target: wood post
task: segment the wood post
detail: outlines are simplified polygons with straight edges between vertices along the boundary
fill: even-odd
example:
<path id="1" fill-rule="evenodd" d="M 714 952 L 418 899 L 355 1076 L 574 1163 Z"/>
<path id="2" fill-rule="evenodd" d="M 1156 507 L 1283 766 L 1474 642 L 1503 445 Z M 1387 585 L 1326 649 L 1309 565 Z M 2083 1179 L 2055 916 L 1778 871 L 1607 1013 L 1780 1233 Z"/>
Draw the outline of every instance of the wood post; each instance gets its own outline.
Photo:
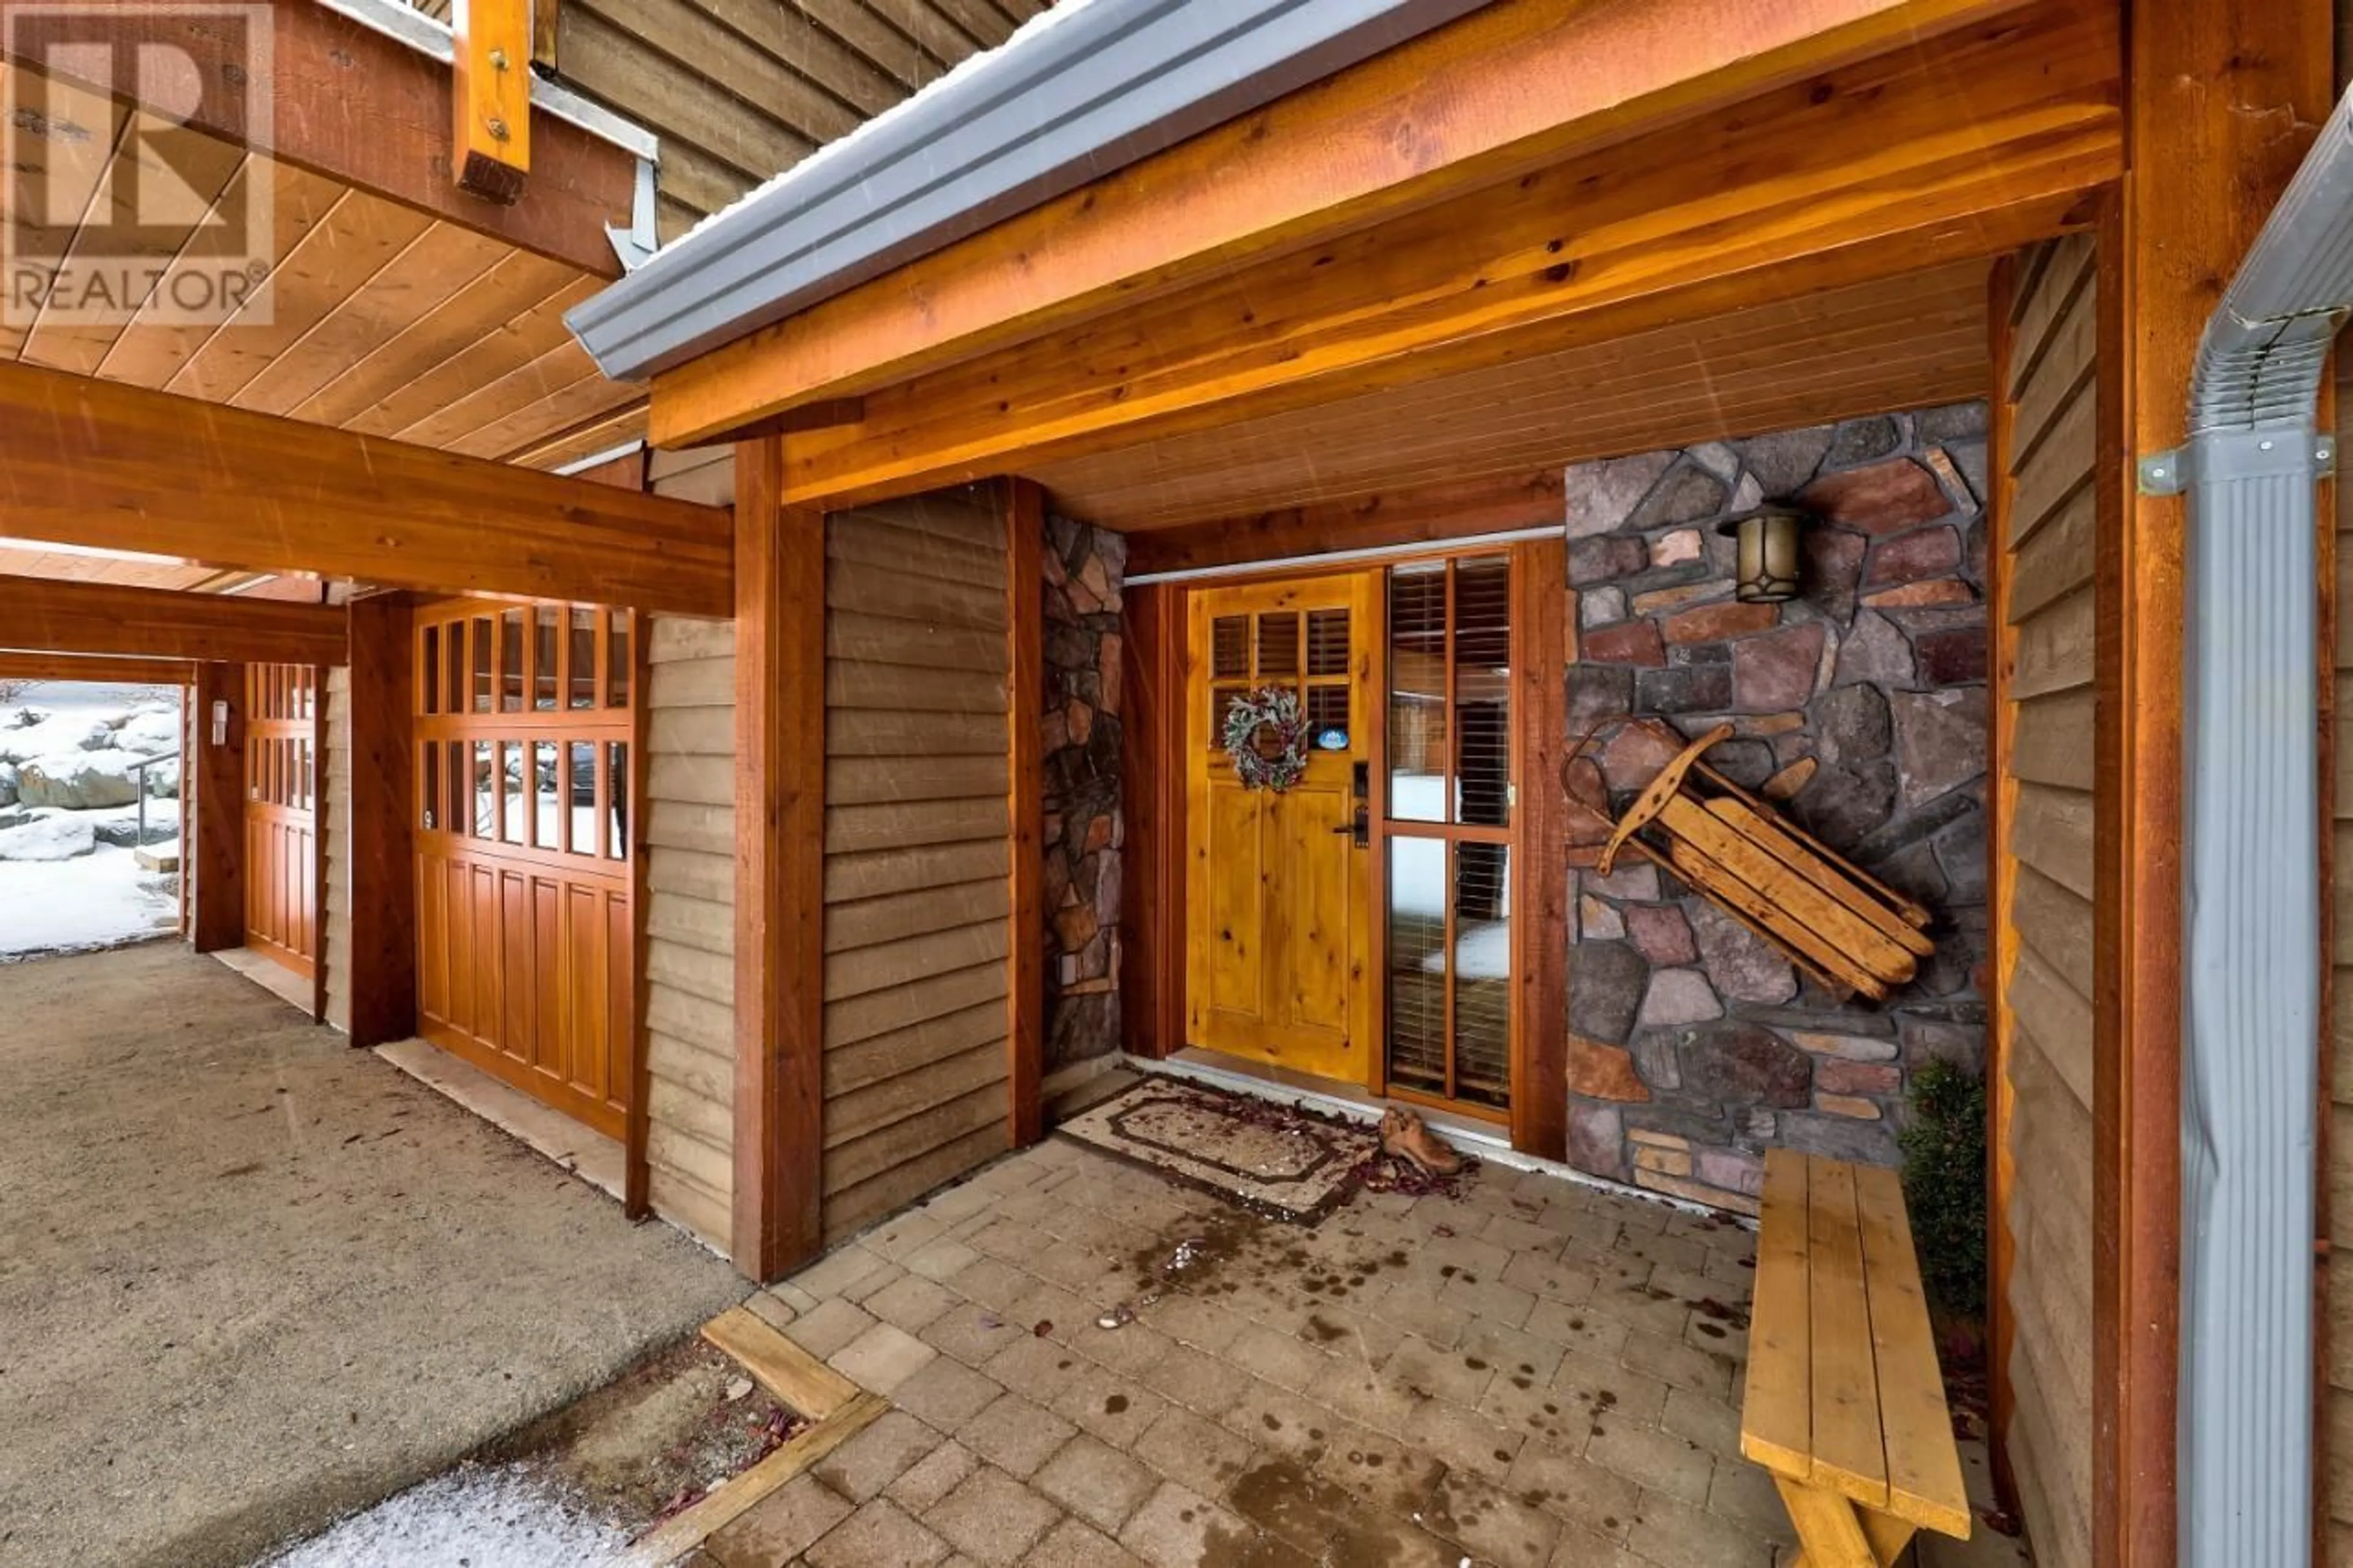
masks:
<path id="1" fill-rule="evenodd" d="M 452 174 L 459 189 L 501 205 L 512 205 L 521 197 L 530 163 L 530 67 L 535 50 L 531 0 L 463 0 L 453 8 Z"/>
<path id="2" fill-rule="evenodd" d="M 357 598 L 349 607 L 349 721 L 350 775 L 347 802 L 322 798 L 326 811 L 348 811 L 349 1032 L 353 1046 L 367 1047 L 407 1038 L 417 1031 L 417 889 L 413 833 L 417 807 L 413 778 L 414 641 L 410 604 L 405 595 L 386 595 Z"/>
<path id="3" fill-rule="evenodd" d="M 246 666 L 211 661 L 197 666 L 194 689 L 194 755 L 184 760 L 184 778 L 193 788 L 193 816 L 183 831 L 183 873 L 191 889 L 190 935 L 195 951 L 206 953 L 242 946 L 246 923 L 244 887 L 245 830 L 244 730 L 246 719 Z M 215 703 L 225 705 L 226 723 L 216 732 Z"/>
<path id="4" fill-rule="evenodd" d="M 782 505 L 783 437 L 768 437 L 737 445 L 735 518 L 736 699 L 735 1117 L 732 1250 L 738 1270 L 757 1279 L 775 1279 L 816 1254 L 821 1244 L 826 529 L 822 512 Z"/>
<path id="5" fill-rule="evenodd" d="M 2176 1434 L 2179 1331 L 2184 550 L 2182 500 L 2137 494 L 2136 459 L 2182 442 L 2193 360 L 2204 323 L 2330 107 L 2333 51 L 2331 7 L 2318 0 L 2245 5 L 2232 0 L 2135 0 L 2129 16 L 2126 92 L 2131 165 L 2106 206 L 2100 233 L 2100 349 L 2096 672 L 2094 1107 L 2094 1556 L 2114 1568 L 2169 1568 L 2176 1556 Z"/>
<path id="6" fill-rule="evenodd" d="M 1185 590 L 1181 584 L 1161 583 L 1124 588 L 1122 768 L 1125 837 L 1121 927 L 1122 1012 L 1129 1049 L 1140 1056 L 1164 1059 L 1185 1047 L 1185 699 L 1184 658 Z"/>
<path id="7" fill-rule="evenodd" d="M 1043 491 L 1032 481 L 1010 478 L 1001 482 L 1008 537 L 1007 569 L 1008 658 L 1009 826 L 1008 1121 L 1013 1147 L 1035 1144 L 1043 1133 L 1041 1086 L 1044 1032 L 1043 784 L 1044 590 L 1041 559 L 1045 521 Z"/>
<path id="8" fill-rule="evenodd" d="M 2006 257 L 1995 264 L 1989 286 L 1989 323 L 1993 379 L 1989 394 L 1989 426 L 1987 469 L 1991 488 L 1985 512 L 1987 617 L 1989 637 L 1987 833 L 1991 973 L 1986 1052 L 1989 1269 L 1987 1294 L 1989 1423 L 1988 1437 L 1997 1493 L 2004 1507 L 2015 1512 L 2020 1503 L 2007 1441 L 2016 1403 L 2010 1368 L 2016 1333 L 2016 1318 L 2007 1298 L 2017 1255 L 2009 1213 L 2015 1172 L 2010 1140 L 2015 1096 L 2010 1080 L 2014 1020 L 2008 990 L 2020 942 L 2015 924 L 2016 859 L 2007 851 L 2019 793 L 2014 770 L 2016 719 L 2011 704 L 2019 637 L 2011 622 L 2012 580 L 2010 543 L 2014 482 L 2010 475 L 2015 411 L 2010 387 L 2017 259 Z"/>
<path id="9" fill-rule="evenodd" d="M 1568 941 L 1568 861 L 1561 773 L 1567 748 L 1566 700 L 1567 591 L 1565 541 L 1554 538 L 1513 546 L 1511 570 L 1514 683 L 1512 697 L 1517 786 L 1514 864 L 1518 881 L 1513 926 L 1514 977 L 1511 1134 L 1514 1150 L 1560 1162 L 1567 1154 L 1567 973 Z"/>

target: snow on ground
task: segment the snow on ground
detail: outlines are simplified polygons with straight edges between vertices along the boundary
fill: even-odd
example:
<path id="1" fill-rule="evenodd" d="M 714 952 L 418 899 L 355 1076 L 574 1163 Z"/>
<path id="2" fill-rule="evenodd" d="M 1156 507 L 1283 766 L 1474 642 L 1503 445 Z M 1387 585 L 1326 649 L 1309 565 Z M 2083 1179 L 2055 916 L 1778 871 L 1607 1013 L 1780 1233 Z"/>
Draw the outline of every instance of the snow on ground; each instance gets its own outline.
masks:
<path id="1" fill-rule="evenodd" d="M 18 801 L 19 773 L 25 768 L 112 802 L 121 800 L 137 759 L 169 754 L 179 745 L 178 696 L 169 689 L 96 683 L 39 683 L 7 691 L 0 705 L 0 960 L 45 952 L 83 950 L 154 936 L 176 927 L 178 906 L 174 881 L 138 868 L 132 848 L 140 813 L 135 801 L 84 810 Z M 178 831 L 178 800 L 159 797 L 146 803 L 150 838 L 167 837 Z M 166 762 L 150 770 L 150 788 L 177 792 L 177 763 Z"/>
<path id="2" fill-rule="evenodd" d="M 620 1568 L 630 1563 L 627 1535 L 520 1465 L 491 1468 L 467 1465 L 409 1489 L 272 1559 L 269 1568 Z"/>

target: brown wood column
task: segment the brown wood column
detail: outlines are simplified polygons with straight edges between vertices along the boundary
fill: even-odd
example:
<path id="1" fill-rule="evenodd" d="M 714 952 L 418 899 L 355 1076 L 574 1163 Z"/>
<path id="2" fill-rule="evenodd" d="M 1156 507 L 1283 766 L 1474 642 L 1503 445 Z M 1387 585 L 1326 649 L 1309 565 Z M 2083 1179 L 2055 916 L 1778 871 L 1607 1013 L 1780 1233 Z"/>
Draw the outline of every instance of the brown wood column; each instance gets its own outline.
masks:
<path id="1" fill-rule="evenodd" d="M 349 811 L 350 1033 L 353 1045 L 365 1047 L 407 1038 L 417 1032 L 417 955 L 413 733 L 415 654 L 410 605 L 406 595 L 385 595 L 357 599 L 349 606 L 350 799 L 343 803 L 325 801 L 326 809 Z"/>
<path id="2" fill-rule="evenodd" d="M 1513 856 L 1519 889 L 1513 928 L 1514 975 L 1511 1132 L 1514 1149 L 1558 1162 L 1567 1155 L 1567 973 L 1568 941 L 1568 861 L 1561 775 L 1567 747 L 1566 701 L 1567 590 L 1565 540 L 1555 538 L 1516 544 L 1512 552 L 1514 732 L 1518 784 Z"/>
<path id="3" fill-rule="evenodd" d="M 1162 1059 L 1185 1047 L 1185 939 L 1184 640 L 1185 591 L 1179 583 L 1131 585 L 1124 591 L 1122 778 L 1125 829 L 1122 915 L 1122 1015 L 1130 1051 Z"/>
<path id="4" fill-rule="evenodd" d="M 195 753 L 184 765 L 184 775 L 194 784 L 193 820 L 183 831 L 183 875 L 190 879 L 190 942 L 197 952 L 211 952 L 242 946 L 246 922 L 244 889 L 246 665 L 211 662 L 197 665 L 193 690 Z M 227 704 L 227 726 L 216 739 L 213 714 L 216 702 Z"/>
<path id="5" fill-rule="evenodd" d="M 2017 1329 L 2008 1295 L 2015 1266 L 2015 1240 L 2008 1215 L 2015 1175 L 2010 1139 L 2015 1099 L 2009 1078 L 2015 1020 L 2008 992 L 2020 940 L 2014 922 L 2016 861 L 2007 851 L 2019 787 L 2013 766 L 2016 717 L 2010 706 L 2019 637 L 2011 620 L 2010 512 L 2015 484 L 2010 473 L 2016 405 L 2010 394 L 2017 270 L 2015 257 L 1996 262 L 1989 284 L 1989 326 L 1992 382 L 1989 390 L 1989 426 L 1987 469 L 1991 488 L 1985 510 L 1987 620 L 1989 635 L 1987 834 L 1990 952 L 1992 969 L 1986 1054 L 1989 1267 L 1987 1296 L 1989 1424 L 1988 1438 L 1997 1491 L 2004 1508 L 2018 1512 L 2018 1494 L 2007 1442 L 2016 1402 L 2010 1369 Z"/>
<path id="6" fill-rule="evenodd" d="M 816 1254 L 821 1244 L 824 785 L 825 754 L 825 529 L 822 512 L 782 505 L 783 437 L 770 437 L 737 445 L 735 515 L 736 705 L 735 1104 L 733 1253 L 738 1270 L 756 1279 L 775 1279 Z"/>
<path id="7" fill-rule="evenodd" d="M 1043 1135 L 1041 1089 L 1044 1033 L 1043 784 L 1044 587 L 1041 556 L 1045 514 L 1043 491 L 1032 481 L 1012 479 L 1002 481 L 1008 536 L 1007 570 L 1008 658 L 1009 828 L 1008 1120 L 1013 1147 L 1033 1144 Z"/>
<path id="8" fill-rule="evenodd" d="M 2137 494 L 2136 458 L 2181 443 L 2193 358 L 2205 321 L 2330 107 L 2332 9 L 2321 0 L 2134 0 L 2127 26 L 2127 172 L 2103 215 L 2101 254 L 2096 673 L 2094 1107 L 2094 1555 L 2107 1568 L 2169 1568 L 2176 1557 L 2176 1384 L 2179 1352 L 2180 994 L 2184 557 L 2182 500 Z"/>

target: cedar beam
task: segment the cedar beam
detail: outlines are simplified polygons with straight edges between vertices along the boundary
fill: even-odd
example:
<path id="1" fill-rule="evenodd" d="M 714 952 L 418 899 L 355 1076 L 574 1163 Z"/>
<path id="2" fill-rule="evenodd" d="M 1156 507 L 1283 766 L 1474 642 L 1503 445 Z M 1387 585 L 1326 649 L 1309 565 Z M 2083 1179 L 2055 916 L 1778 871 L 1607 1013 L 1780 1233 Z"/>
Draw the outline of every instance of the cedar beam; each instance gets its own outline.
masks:
<path id="1" fill-rule="evenodd" d="M 1514 1019 L 1511 1138 L 1514 1150 L 1558 1162 L 1567 1159 L 1567 1028 L 1569 885 L 1565 801 L 1558 784 L 1567 754 L 1566 680 L 1568 660 L 1566 541 L 1557 536 L 1513 546 L 1511 577 L 1514 679 L 1511 696 L 1514 723 L 1517 838 L 1511 858 L 1519 883 L 1512 924 Z"/>
<path id="2" fill-rule="evenodd" d="M 1045 522 L 1044 495 L 1034 483 L 1009 479 L 1001 487 L 1007 530 L 1009 768 L 1008 983 L 1008 1121 L 1012 1147 L 1028 1147 L 1044 1135 L 1041 1086 L 1045 1024 L 1043 850 L 1044 584 L 1041 557 Z"/>
<path id="3" fill-rule="evenodd" d="M 142 656 L 159 659 L 332 665 L 346 662 L 346 622 L 343 611 L 328 606 L 50 579 L 0 577 L 0 640 L 24 652 L 106 656 Z"/>
<path id="4" fill-rule="evenodd" d="M 1902 50 L 1449 200 L 865 395 L 863 422 L 797 439 L 787 468 L 787 500 L 855 502 L 1049 463 L 1614 339 L 2005 250 L 2082 224 L 2084 195 L 2117 175 L 2123 158 L 2117 16 L 2088 0 L 2048 0 L 2025 13 L 1957 32 L 1933 50 Z M 657 383 L 655 428 L 666 430 Z"/>
<path id="5" fill-rule="evenodd" d="M 2316 0 L 2248 5 L 2231 0 L 2132 0 L 2126 97 L 2133 162 L 2103 216 L 2100 264 L 2095 675 L 2094 1152 L 2094 1558 L 2115 1568 L 2170 1568 L 2177 1559 L 2177 1436 L 2179 1332 L 2182 880 L 2185 563 L 2183 500 L 2138 493 L 2135 461 L 2183 442 L 2194 356 L 2206 321 L 2332 105 L 2332 7 Z"/>
<path id="6" fill-rule="evenodd" d="M 244 872 L 246 835 L 244 764 L 247 683 L 243 663 L 209 662 L 197 665 L 191 726 L 195 754 L 184 760 L 183 772 L 192 795 L 192 817 L 184 823 L 182 856 L 190 907 L 189 933 L 195 952 L 208 952 L 243 946 L 246 926 Z M 223 708 L 226 722 L 216 736 L 213 723 L 216 704 Z"/>
<path id="7" fill-rule="evenodd" d="M 0 536 L 169 556 L 218 568 L 339 578 L 422 592 L 573 600 L 722 618 L 733 611 L 732 539 L 727 510 L 12 363 L 0 365 Z"/>
<path id="8" fill-rule="evenodd" d="M 521 198 L 531 163 L 530 61 L 534 51 L 531 0 L 458 0 L 453 6 L 452 171 L 457 185 L 468 194 L 502 205 L 512 205 Z"/>
<path id="9" fill-rule="evenodd" d="M 816 1255 L 822 1244 L 823 850 L 825 802 L 825 520 L 821 513 L 782 502 L 782 438 L 740 443 L 736 454 L 735 1101 L 732 1251 L 738 1270 L 756 1279 L 774 1279 Z"/>
<path id="10" fill-rule="evenodd" d="M 0 680 L 69 681 L 185 686 L 193 681 L 195 672 L 193 661 L 128 657 L 105 657 L 62 653 L 0 651 Z M 5 587 L 0 587 L 0 600 L 5 600 Z"/>
<path id="11" fill-rule="evenodd" d="M 1430 34 L 658 378 L 653 414 L 656 444 L 671 447 L 715 439 L 789 406 L 874 390 L 1299 247 L 1621 140 L 1898 47 L 1927 47 L 1949 30 L 2015 9 L 2018 0 L 1794 0 L 1707 6 L 1563 5 L 1553 0 L 1504 0 Z"/>
<path id="12" fill-rule="evenodd" d="M 252 59 L 244 26 L 226 18 L 174 16 L 174 6 L 119 6 L 107 21 L 115 58 L 110 80 L 88 82 L 127 100 L 140 51 L 155 50 L 210 84 L 234 80 L 257 70 L 269 74 L 270 122 L 252 124 L 258 100 L 238 91 L 206 91 L 184 121 L 191 128 L 515 245 L 598 277 L 617 278 L 622 270 L 606 227 L 632 222 L 638 167 L 635 155 L 562 120 L 542 116 L 533 135 L 536 169 L 527 198 L 509 204 L 481 198 L 453 182 L 453 83 L 450 67 L 322 5 L 281 4 L 268 6 L 274 61 Z M 11 30 L 12 62 L 26 68 L 20 93 L 37 106 L 43 70 L 69 75 L 78 57 L 50 54 L 44 46 L 54 25 L 28 16 Z M 517 94 L 526 93 L 528 38 L 510 72 Z M 86 20 L 69 23 L 72 41 L 87 37 Z"/>
<path id="13" fill-rule="evenodd" d="M 1468 536 L 1560 524 L 1566 512 L 1563 470 L 1555 466 L 1539 472 L 1377 493 L 1210 522 L 1130 532 L 1128 576 L 1229 566 L 1349 550 L 1441 542 Z"/>
<path id="14" fill-rule="evenodd" d="M 401 595 L 363 596 L 349 606 L 349 717 L 350 775 L 345 801 L 326 800 L 327 809 L 348 812 L 349 1033 L 353 1045 L 368 1047 L 407 1038 L 417 1032 L 417 905 L 414 843 L 413 738 L 415 651 L 410 605 Z"/>
<path id="15" fill-rule="evenodd" d="M 1180 583 L 1132 585 L 1124 593 L 1121 762 L 1126 832 L 1123 855 L 1124 891 L 1121 906 L 1122 1013 L 1132 1052 L 1149 1058 L 1166 1058 L 1186 1047 L 1185 964 L 1186 919 L 1185 660 L 1186 590 Z"/>

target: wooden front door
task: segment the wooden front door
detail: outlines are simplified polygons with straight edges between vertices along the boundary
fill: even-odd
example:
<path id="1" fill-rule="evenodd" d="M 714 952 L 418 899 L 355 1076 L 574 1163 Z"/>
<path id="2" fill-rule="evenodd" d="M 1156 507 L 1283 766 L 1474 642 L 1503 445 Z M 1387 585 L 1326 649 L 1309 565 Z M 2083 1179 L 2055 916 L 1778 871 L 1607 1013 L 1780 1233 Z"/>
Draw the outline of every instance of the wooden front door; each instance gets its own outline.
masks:
<path id="1" fill-rule="evenodd" d="M 1371 865 L 1365 833 L 1371 743 L 1376 574 L 1358 574 L 1197 591 L 1189 596 L 1187 658 L 1187 1021 L 1190 1044 L 1322 1077 L 1366 1085 L 1372 1072 Z M 1238 699 L 1268 685 L 1299 693 L 1312 738 L 1305 774 L 1284 793 L 1243 784 L 1221 740 L 1226 712 Z"/>
<path id="2" fill-rule="evenodd" d="M 310 666 L 251 665 L 247 667 L 245 743 L 246 946 L 307 977 L 315 973 L 318 929 L 318 848 L 317 833 L 319 671 Z"/>
<path id="3" fill-rule="evenodd" d="M 417 830 L 420 1034 L 428 1040 L 609 1136 L 621 1136 L 631 1090 L 634 966 L 631 861 L 637 800 L 633 707 L 639 699 L 635 630 L 629 612 L 591 606 L 456 601 L 420 609 L 417 624 Z"/>

